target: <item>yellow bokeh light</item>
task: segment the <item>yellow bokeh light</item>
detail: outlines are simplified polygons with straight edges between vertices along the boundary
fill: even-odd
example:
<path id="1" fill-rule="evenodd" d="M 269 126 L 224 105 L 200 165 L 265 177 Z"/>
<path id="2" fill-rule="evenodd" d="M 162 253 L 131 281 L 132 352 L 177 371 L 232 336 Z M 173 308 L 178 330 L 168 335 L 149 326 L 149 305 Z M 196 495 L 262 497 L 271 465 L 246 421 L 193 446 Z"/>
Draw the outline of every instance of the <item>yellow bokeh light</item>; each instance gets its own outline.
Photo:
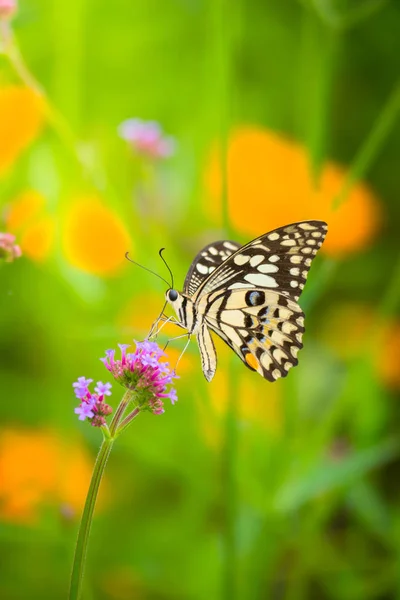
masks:
<path id="1" fill-rule="evenodd" d="M 73 201 L 70 206 L 65 217 L 63 235 L 63 246 L 66 259 L 74 266 L 84 271 L 101 276 L 111 276 L 116 274 L 126 262 L 125 254 L 128 250 L 132 250 L 132 242 L 125 226 L 119 216 L 109 208 L 97 196 L 84 196 Z"/>
<path id="2" fill-rule="evenodd" d="M 8 168 L 38 135 L 43 124 L 44 118 L 43 102 L 37 94 L 27 87 L 17 86 L 7 86 L 0 89 L 0 174 Z"/>
<path id="3" fill-rule="evenodd" d="M 46 200 L 39 192 L 32 190 L 26 190 L 14 199 L 11 203 L 7 212 L 6 224 L 8 231 L 17 235 L 23 255 L 35 261 L 42 262 L 49 256 L 54 246 L 55 233 L 56 225 L 54 217 L 49 214 L 46 210 Z"/>

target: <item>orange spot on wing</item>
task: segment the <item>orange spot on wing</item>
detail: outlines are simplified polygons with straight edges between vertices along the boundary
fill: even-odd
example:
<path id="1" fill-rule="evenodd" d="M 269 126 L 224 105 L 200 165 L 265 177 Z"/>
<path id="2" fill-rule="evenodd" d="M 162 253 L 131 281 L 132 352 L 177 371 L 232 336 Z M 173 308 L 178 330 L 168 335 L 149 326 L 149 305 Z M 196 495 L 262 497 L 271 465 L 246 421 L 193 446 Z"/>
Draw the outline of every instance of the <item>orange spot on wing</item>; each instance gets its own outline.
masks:
<path id="1" fill-rule="evenodd" d="M 256 358 L 251 354 L 247 354 L 245 358 L 246 361 L 249 366 L 254 369 L 257 370 L 259 364 Z"/>

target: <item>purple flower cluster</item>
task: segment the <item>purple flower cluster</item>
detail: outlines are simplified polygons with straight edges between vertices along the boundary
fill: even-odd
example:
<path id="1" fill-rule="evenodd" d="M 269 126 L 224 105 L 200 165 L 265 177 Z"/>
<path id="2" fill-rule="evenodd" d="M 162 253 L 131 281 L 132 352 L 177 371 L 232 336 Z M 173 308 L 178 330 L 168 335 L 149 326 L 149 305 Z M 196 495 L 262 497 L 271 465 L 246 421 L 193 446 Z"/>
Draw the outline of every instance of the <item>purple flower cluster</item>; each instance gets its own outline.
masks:
<path id="1" fill-rule="evenodd" d="M 134 119 L 129 119 L 121 123 L 118 129 L 120 137 L 126 140 L 137 153 L 152 159 L 166 158 L 172 155 L 175 149 L 175 140 L 170 136 L 165 136 L 159 124 L 154 121 L 144 121 L 135 117 Z"/>
<path id="2" fill-rule="evenodd" d="M 80 400 L 80 405 L 74 411 L 78 416 L 79 420 L 84 420 L 88 418 L 93 426 L 100 427 L 106 425 L 105 417 L 112 413 L 112 409 L 108 404 L 104 402 L 104 398 L 111 395 L 111 383 L 106 383 L 98 382 L 93 393 L 88 389 L 93 380 L 83 377 L 79 377 L 76 383 L 72 383 L 76 397 Z"/>
<path id="3" fill-rule="evenodd" d="M 164 413 L 163 400 L 168 397 L 173 405 L 177 399 L 176 390 L 170 386 L 177 376 L 174 371 L 170 370 L 168 363 L 159 361 L 165 354 L 156 343 L 146 340 L 142 342 L 135 342 L 136 350 L 132 353 L 127 353 L 130 344 L 118 344 L 122 354 L 120 359 L 115 359 L 115 350 L 107 350 L 105 358 L 100 359 L 118 382 L 125 387 L 136 392 L 136 401 L 142 409 L 146 409 L 158 415 Z"/>
<path id="4" fill-rule="evenodd" d="M 19 246 L 15 244 L 15 235 L 8 233 L 0 233 L 0 259 L 4 259 L 6 263 L 7 262 L 11 262 L 17 258 L 21 256 L 21 250 Z"/>

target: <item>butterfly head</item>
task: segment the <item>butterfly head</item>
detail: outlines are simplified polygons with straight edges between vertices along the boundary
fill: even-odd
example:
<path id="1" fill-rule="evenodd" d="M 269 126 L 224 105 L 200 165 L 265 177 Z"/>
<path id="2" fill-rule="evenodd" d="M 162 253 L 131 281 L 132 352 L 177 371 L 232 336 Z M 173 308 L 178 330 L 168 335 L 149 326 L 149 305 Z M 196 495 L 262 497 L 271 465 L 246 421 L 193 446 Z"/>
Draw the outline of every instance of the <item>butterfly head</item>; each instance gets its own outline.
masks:
<path id="1" fill-rule="evenodd" d="M 168 304 L 173 308 L 180 321 L 182 321 L 182 306 L 184 302 L 184 298 L 182 294 L 173 288 L 169 288 L 165 294 L 165 299 Z"/>
<path id="2" fill-rule="evenodd" d="M 175 312 L 178 318 L 179 323 L 190 331 L 192 332 L 194 324 L 194 311 L 193 304 L 190 298 L 185 294 L 183 294 L 172 288 L 170 288 L 166 291 L 165 298 L 166 302 L 171 305 Z"/>
<path id="3" fill-rule="evenodd" d="M 175 289 L 171 289 L 171 288 L 167 290 L 166 295 L 166 300 L 171 304 L 173 304 L 179 298 L 180 294 Z"/>

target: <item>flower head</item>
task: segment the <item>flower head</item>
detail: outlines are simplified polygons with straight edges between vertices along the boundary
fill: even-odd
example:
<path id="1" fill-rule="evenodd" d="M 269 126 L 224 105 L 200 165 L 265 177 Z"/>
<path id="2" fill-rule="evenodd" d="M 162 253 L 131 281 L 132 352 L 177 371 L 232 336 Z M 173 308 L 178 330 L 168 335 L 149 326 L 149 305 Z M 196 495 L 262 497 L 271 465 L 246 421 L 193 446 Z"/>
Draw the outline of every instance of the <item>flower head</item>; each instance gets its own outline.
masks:
<path id="1" fill-rule="evenodd" d="M 126 388 L 135 391 L 135 400 L 141 408 L 149 410 L 155 414 L 160 414 L 164 413 L 163 399 L 168 397 L 173 405 L 177 399 L 176 390 L 170 386 L 177 375 L 172 371 L 167 363 L 160 360 L 165 354 L 156 343 L 146 340 L 142 342 L 135 342 L 136 350 L 132 353 L 126 353 L 130 345 L 120 343 L 121 359 L 115 359 L 115 350 L 106 350 L 106 357 L 101 359 L 105 366 L 112 374 L 117 381 Z"/>
<path id="2" fill-rule="evenodd" d="M 8 233 L 0 233 L 0 259 L 4 259 L 6 263 L 7 262 L 11 262 L 17 258 L 21 256 L 21 250 L 19 246 L 15 244 L 15 235 Z"/>
<path id="3" fill-rule="evenodd" d="M 0 0 L 0 20 L 8 20 L 12 18 L 15 14 L 17 10 L 17 1 L 15 0 Z"/>
<path id="4" fill-rule="evenodd" d="M 83 421 L 89 419 L 93 426 L 100 427 L 106 424 L 105 417 L 112 413 L 112 408 L 104 402 L 104 397 L 111 394 L 111 383 L 97 382 L 94 394 L 88 389 L 93 380 L 83 377 L 79 377 L 77 381 L 73 383 L 74 392 L 76 397 L 80 400 L 80 404 L 74 411 L 78 416 L 79 420 Z"/>
<path id="5" fill-rule="evenodd" d="M 137 118 L 124 120 L 119 126 L 118 131 L 121 138 L 126 140 L 137 153 L 153 159 L 170 157 L 174 152 L 176 143 L 173 137 L 164 135 L 160 125 L 154 121 L 144 121 Z"/>

